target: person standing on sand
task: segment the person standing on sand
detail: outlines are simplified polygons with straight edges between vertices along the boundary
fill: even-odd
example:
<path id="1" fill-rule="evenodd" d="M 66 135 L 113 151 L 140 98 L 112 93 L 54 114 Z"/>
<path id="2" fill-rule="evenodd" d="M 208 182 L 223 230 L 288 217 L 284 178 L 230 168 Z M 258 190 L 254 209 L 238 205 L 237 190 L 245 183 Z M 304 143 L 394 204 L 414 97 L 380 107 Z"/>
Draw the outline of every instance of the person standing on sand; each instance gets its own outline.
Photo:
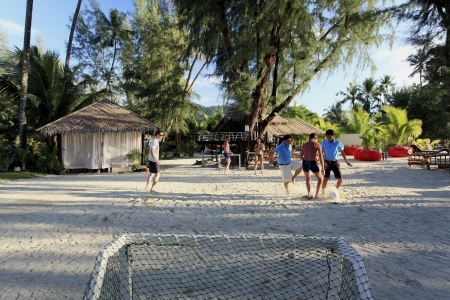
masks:
<path id="1" fill-rule="evenodd" d="M 321 145 L 317 141 L 318 137 L 315 133 L 309 134 L 309 142 L 305 143 L 301 148 L 300 153 L 300 157 L 303 161 L 302 162 L 302 168 L 304 172 L 306 180 L 307 194 L 308 199 L 314 198 L 310 195 L 311 183 L 311 179 L 309 171 L 312 171 L 318 181 L 316 189 L 315 198 L 319 198 L 319 193 L 323 180 L 322 173 L 325 174 L 324 164 L 324 160 Z M 318 165 L 316 159 L 317 155 L 319 157 L 321 166 L 323 167 L 321 173 Z"/>
<path id="2" fill-rule="evenodd" d="M 261 138 L 258 138 L 257 137 L 255 147 L 254 145 L 255 159 L 254 174 L 256 175 L 257 168 L 258 162 L 260 165 L 261 175 L 263 172 L 264 166 L 263 157 L 265 146 L 262 142 Z"/>
<path id="3" fill-rule="evenodd" d="M 229 167 L 231 162 L 231 156 L 229 155 L 233 154 L 230 149 L 230 143 L 229 145 L 230 139 L 230 137 L 228 136 L 223 144 L 223 153 L 224 157 L 226 160 L 226 167 L 224 171 L 224 174 L 228 172 L 226 171 L 229 171 Z"/>
<path id="4" fill-rule="evenodd" d="M 292 138 L 289 134 L 283 137 L 283 141 L 278 145 L 272 153 L 270 157 L 269 163 L 272 164 L 275 153 L 277 153 L 278 157 L 278 163 L 284 185 L 287 192 L 289 195 L 289 182 L 294 183 L 296 178 L 301 171 L 301 166 L 300 162 L 296 160 L 292 160 L 291 156 L 292 150 Z M 295 169 L 294 175 L 290 172 Z"/>
<path id="5" fill-rule="evenodd" d="M 159 143 L 164 138 L 164 134 L 161 130 L 157 130 L 155 139 L 151 140 L 149 147 L 149 164 L 150 174 L 147 180 L 146 190 L 150 190 L 150 192 L 159 193 L 155 189 L 155 187 L 158 182 L 160 175 L 160 171 L 159 148 Z M 152 183 L 150 188 L 150 182 Z"/>
<path id="6" fill-rule="evenodd" d="M 326 139 L 321 144 L 324 154 L 325 166 L 324 164 L 325 171 L 325 175 L 322 187 L 322 192 L 324 196 L 328 180 L 332 171 L 337 179 L 336 187 L 338 190 L 342 183 L 342 175 L 340 170 L 339 158 L 339 151 L 348 166 L 352 167 L 352 163 L 349 163 L 343 150 L 344 148 L 342 144 L 339 140 L 334 139 L 334 131 L 330 129 L 326 131 Z"/>

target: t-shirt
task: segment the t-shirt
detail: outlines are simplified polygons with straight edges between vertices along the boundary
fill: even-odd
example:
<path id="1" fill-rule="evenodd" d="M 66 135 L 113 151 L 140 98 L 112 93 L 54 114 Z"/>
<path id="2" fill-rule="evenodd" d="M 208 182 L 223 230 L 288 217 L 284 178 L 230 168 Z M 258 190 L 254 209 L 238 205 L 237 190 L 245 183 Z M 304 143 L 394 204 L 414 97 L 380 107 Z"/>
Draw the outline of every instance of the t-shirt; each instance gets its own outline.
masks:
<path id="1" fill-rule="evenodd" d="M 327 140 L 325 140 L 321 143 L 322 149 L 324 152 L 324 159 L 328 161 L 337 161 L 339 158 L 339 154 L 344 148 L 342 144 L 339 140 L 334 139 L 331 143 Z"/>
<path id="2" fill-rule="evenodd" d="M 159 158 L 159 141 L 156 139 L 152 139 L 149 146 L 149 160 L 153 162 L 156 162 L 155 158 L 152 156 L 152 152 L 151 149 L 154 149 L 154 152 L 157 159 Z"/>
<path id="3" fill-rule="evenodd" d="M 284 165 L 285 164 L 289 164 L 291 161 L 291 159 L 292 145 L 286 146 L 284 142 L 282 142 L 276 147 L 275 152 L 277 153 L 278 157 L 278 162 L 279 166 L 280 164 Z"/>
<path id="4" fill-rule="evenodd" d="M 318 143 L 313 141 L 309 141 L 303 145 L 301 149 L 302 155 L 303 160 L 310 161 L 315 161 L 316 159 L 316 155 L 321 149 L 321 145 Z"/>

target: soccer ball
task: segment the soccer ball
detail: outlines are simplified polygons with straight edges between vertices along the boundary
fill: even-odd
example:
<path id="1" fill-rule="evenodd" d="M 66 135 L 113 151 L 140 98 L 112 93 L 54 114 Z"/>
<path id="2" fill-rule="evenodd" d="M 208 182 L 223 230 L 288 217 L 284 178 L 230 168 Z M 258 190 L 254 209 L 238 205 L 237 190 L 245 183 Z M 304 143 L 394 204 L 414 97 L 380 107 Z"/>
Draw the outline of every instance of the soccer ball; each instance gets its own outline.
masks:
<path id="1" fill-rule="evenodd" d="M 330 197 L 333 199 L 339 199 L 340 197 L 339 193 L 337 192 L 339 191 L 333 191 L 330 193 Z"/>

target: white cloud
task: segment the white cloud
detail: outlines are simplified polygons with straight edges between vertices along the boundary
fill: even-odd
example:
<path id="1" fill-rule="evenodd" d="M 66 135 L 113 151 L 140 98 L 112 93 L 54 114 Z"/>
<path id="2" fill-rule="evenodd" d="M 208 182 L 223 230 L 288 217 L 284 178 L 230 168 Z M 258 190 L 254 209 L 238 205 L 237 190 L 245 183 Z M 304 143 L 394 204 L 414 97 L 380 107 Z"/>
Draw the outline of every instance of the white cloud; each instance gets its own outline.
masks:
<path id="1" fill-rule="evenodd" d="M 0 19 L 0 29 L 4 31 L 7 35 L 15 35 L 23 37 L 24 33 L 24 26 L 8 21 Z M 42 36 L 42 34 L 39 30 L 35 29 L 32 28 L 31 33 L 32 39 L 36 39 L 36 37 L 40 35 Z"/>

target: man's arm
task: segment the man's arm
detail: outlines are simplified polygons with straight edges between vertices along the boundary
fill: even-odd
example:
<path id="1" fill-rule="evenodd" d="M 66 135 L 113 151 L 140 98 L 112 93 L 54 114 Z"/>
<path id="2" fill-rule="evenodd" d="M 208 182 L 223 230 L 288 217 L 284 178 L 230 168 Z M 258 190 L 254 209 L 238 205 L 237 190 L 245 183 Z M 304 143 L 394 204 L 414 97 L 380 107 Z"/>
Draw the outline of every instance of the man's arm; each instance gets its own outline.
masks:
<path id="1" fill-rule="evenodd" d="M 320 147 L 319 150 L 319 160 L 322 167 L 322 173 L 325 173 L 325 169 L 326 169 L 324 158 L 324 154 L 322 150 L 322 147 Z"/>
<path id="2" fill-rule="evenodd" d="M 343 158 L 347 164 L 348 166 L 352 167 L 352 164 L 347 161 L 349 160 L 347 160 L 345 152 L 342 150 L 341 149 L 341 154 Z"/>

